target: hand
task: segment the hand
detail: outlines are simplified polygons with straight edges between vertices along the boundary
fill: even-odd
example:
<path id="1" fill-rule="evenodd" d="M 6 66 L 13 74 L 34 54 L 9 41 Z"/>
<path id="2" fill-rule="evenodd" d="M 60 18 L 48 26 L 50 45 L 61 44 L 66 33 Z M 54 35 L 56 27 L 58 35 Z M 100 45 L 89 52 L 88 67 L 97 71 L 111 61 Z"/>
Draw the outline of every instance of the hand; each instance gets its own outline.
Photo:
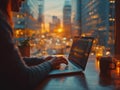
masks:
<path id="1" fill-rule="evenodd" d="M 68 64 L 67 60 L 63 57 L 53 57 L 50 62 L 51 62 L 53 70 L 54 69 L 57 69 L 61 66 L 59 65 L 63 63 L 67 65 Z"/>

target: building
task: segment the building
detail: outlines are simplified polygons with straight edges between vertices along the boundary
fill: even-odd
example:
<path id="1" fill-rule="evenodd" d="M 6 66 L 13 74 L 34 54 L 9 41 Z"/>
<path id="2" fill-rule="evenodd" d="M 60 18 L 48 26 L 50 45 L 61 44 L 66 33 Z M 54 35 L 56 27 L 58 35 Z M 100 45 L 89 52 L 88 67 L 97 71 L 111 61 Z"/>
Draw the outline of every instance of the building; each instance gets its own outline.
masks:
<path id="1" fill-rule="evenodd" d="M 38 6 L 39 10 L 37 11 L 39 11 L 38 18 L 38 22 L 40 26 L 41 31 L 42 30 L 45 29 L 44 14 L 44 0 L 38 0 Z"/>
<path id="2" fill-rule="evenodd" d="M 52 16 L 52 21 L 53 22 L 49 23 L 50 32 L 53 33 L 57 33 L 59 31 L 57 30 L 61 28 L 61 24 L 60 19 L 56 16 Z"/>
<path id="3" fill-rule="evenodd" d="M 83 35 L 92 36 L 96 37 L 98 42 L 97 43 L 98 45 L 105 46 L 107 48 L 113 48 L 114 42 L 114 23 L 115 19 L 114 18 L 114 14 L 115 0 L 81 0 L 82 7 L 81 8 L 82 11 L 81 16 L 81 27 L 82 33 Z"/>
<path id="4" fill-rule="evenodd" d="M 72 14 L 71 18 L 72 22 L 72 33 L 73 37 L 76 36 L 77 36 L 81 35 L 81 31 L 82 32 L 80 27 L 81 25 L 81 0 L 72 0 Z"/>
<path id="5" fill-rule="evenodd" d="M 44 22 L 44 0 L 38 0 L 38 6 L 39 10 L 38 8 L 39 15 L 38 18 L 39 22 Z"/>
<path id="6" fill-rule="evenodd" d="M 12 20 L 13 18 L 14 28 L 15 32 L 14 33 L 16 38 L 23 37 L 25 37 L 24 30 L 25 32 L 25 26 L 26 28 L 25 24 L 25 20 L 24 13 L 17 12 L 13 12 L 13 16 Z"/>
<path id="7" fill-rule="evenodd" d="M 20 38 L 23 37 L 23 38 L 27 36 L 32 36 L 34 34 L 39 34 L 40 32 L 40 26 L 38 20 L 34 17 L 32 13 L 32 9 L 31 8 L 33 3 L 31 1 L 31 5 L 29 0 L 25 0 L 24 2 L 23 0 L 21 7 L 20 6 L 20 11 L 18 12 L 13 12 L 13 17 L 14 25 L 15 33 L 16 37 Z M 36 9 L 34 12 L 36 12 L 37 15 L 37 6 Z"/>
<path id="8" fill-rule="evenodd" d="M 109 30 L 109 42 L 108 40 L 109 47 L 110 47 L 112 51 L 110 51 L 114 53 L 115 41 L 115 1 L 117 0 L 110 0 L 109 3 L 110 7 L 109 12 L 109 23 L 110 27 Z"/>
<path id="9" fill-rule="evenodd" d="M 13 23 L 15 23 L 14 28 L 17 29 L 25 29 L 25 20 L 24 13 L 17 12 L 13 12 Z"/>
<path id="10" fill-rule="evenodd" d="M 64 36 L 71 37 L 71 1 L 69 0 L 65 0 L 65 3 L 63 9 L 63 27 L 64 33 L 63 31 L 64 35 Z"/>

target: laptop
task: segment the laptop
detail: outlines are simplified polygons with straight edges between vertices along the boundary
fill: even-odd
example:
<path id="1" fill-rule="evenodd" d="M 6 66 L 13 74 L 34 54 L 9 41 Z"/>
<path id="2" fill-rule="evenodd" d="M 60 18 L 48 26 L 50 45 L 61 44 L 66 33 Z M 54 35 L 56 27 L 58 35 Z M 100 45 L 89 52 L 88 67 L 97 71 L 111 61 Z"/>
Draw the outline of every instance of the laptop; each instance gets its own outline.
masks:
<path id="1" fill-rule="evenodd" d="M 74 38 L 73 41 L 70 52 L 69 53 L 68 57 L 64 57 L 67 59 L 68 63 L 68 65 L 62 64 L 61 63 L 60 69 L 58 69 L 54 70 L 49 73 L 50 76 L 55 75 L 60 75 L 71 74 L 75 73 L 82 72 L 85 70 L 88 59 L 90 53 L 94 38 L 92 37 L 83 37 L 81 38 L 77 37 L 79 38 Z"/>

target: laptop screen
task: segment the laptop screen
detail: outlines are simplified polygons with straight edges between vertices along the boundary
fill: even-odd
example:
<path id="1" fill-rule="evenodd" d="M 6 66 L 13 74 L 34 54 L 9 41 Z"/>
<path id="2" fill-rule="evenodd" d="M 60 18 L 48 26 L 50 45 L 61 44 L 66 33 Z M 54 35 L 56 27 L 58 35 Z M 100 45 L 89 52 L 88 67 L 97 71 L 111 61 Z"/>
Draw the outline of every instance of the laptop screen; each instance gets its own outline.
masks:
<path id="1" fill-rule="evenodd" d="M 93 39 L 89 38 L 76 38 L 78 39 L 74 39 L 73 42 L 69 55 L 68 59 L 74 64 L 79 67 L 83 69 L 84 71 L 88 60 L 89 55 L 92 45 Z"/>

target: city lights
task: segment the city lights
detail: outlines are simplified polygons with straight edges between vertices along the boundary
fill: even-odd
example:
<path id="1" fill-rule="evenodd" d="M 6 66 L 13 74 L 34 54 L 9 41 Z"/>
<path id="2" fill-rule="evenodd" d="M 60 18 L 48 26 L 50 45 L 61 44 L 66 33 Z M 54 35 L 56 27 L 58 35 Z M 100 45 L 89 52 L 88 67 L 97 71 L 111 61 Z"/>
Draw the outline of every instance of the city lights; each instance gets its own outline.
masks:
<path id="1" fill-rule="evenodd" d="M 23 39 L 27 37 L 34 37 L 34 39 L 30 41 L 31 46 L 31 50 L 35 52 L 38 48 L 39 52 L 36 54 L 42 55 L 42 53 L 49 54 L 56 53 L 60 50 L 61 51 L 67 47 L 70 47 L 74 37 L 79 36 L 79 37 L 92 36 L 96 38 L 96 42 L 93 48 L 96 48 L 91 52 L 94 54 L 98 57 L 100 57 L 104 55 L 112 55 L 114 52 L 114 25 L 115 20 L 114 13 L 114 6 L 115 0 L 103 1 L 105 2 L 94 0 L 87 2 L 76 0 L 77 1 L 71 0 L 60 0 L 59 4 L 55 2 L 53 1 L 55 0 L 36 0 L 38 1 L 30 0 L 25 0 L 22 4 L 19 12 L 13 12 L 13 16 L 14 26 L 15 32 L 14 32 L 17 39 Z M 103 48 L 110 48 L 111 51 L 107 51 L 105 54 L 103 51 L 101 47 L 103 46 L 105 47 Z M 104 5 L 106 4 L 110 6 L 108 6 Z M 44 50 L 44 52 L 40 51 Z M 109 12 L 106 11 L 109 10 Z M 100 47 L 97 46 L 102 46 Z"/>
<path id="2" fill-rule="evenodd" d="M 110 0 L 110 3 L 115 3 L 115 0 Z"/>
<path id="3" fill-rule="evenodd" d="M 58 29 L 58 33 L 60 33 L 64 31 L 62 29 Z"/>

